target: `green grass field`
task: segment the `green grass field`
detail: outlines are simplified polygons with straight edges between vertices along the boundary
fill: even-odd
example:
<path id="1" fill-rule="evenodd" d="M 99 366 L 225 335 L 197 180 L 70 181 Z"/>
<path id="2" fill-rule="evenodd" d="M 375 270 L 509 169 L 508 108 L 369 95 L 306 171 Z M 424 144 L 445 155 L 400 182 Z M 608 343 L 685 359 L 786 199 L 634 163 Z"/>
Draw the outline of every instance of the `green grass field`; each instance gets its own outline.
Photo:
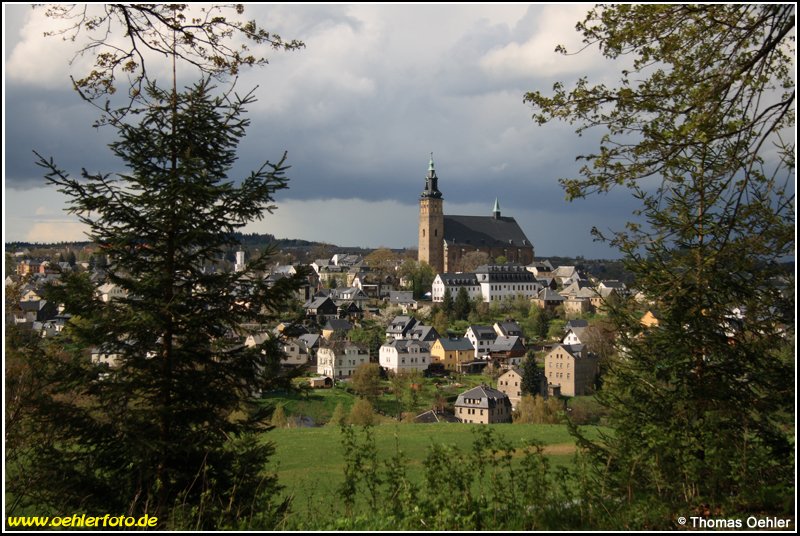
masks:
<path id="1" fill-rule="evenodd" d="M 293 516 L 303 517 L 326 518 L 339 509 L 337 488 L 343 481 L 344 462 L 341 430 L 334 426 L 325 427 L 277 429 L 270 432 L 264 437 L 275 444 L 276 452 L 270 462 L 287 494 L 293 497 Z M 423 462 L 432 443 L 455 446 L 466 454 L 472 447 L 474 436 L 472 430 L 481 425 L 442 424 L 383 424 L 373 428 L 379 460 L 388 461 L 399 447 L 408 460 L 408 476 L 413 481 L 421 482 L 423 474 Z M 570 465 L 575 451 L 574 442 L 565 425 L 535 425 L 502 424 L 490 426 L 492 430 L 510 442 L 513 447 L 520 448 L 532 440 L 545 445 L 545 453 L 554 465 Z M 588 437 L 596 437 L 600 429 L 596 427 L 585 427 Z"/>
<path id="2" fill-rule="evenodd" d="M 430 410 L 437 396 L 452 404 L 460 393 L 483 383 L 492 385 L 494 380 L 484 375 L 463 375 L 452 379 L 444 378 L 430 379 L 432 378 L 421 379 L 416 404 L 412 409 L 398 402 L 396 395 L 391 390 L 390 382 L 386 381 L 380 382 L 383 393 L 374 403 L 375 409 L 388 416 L 397 417 L 403 411 L 411 411 L 414 415 Z M 282 405 L 288 417 L 309 417 L 315 425 L 321 425 L 328 422 L 337 405 L 341 404 L 347 414 L 357 399 L 356 395 L 344 388 L 344 384 L 339 384 L 343 386 L 330 389 L 315 389 L 302 392 L 277 391 L 263 395 L 262 399 L 269 403 Z M 304 379 L 299 383 L 305 383 Z M 384 419 L 388 422 L 392 419 Z"/>

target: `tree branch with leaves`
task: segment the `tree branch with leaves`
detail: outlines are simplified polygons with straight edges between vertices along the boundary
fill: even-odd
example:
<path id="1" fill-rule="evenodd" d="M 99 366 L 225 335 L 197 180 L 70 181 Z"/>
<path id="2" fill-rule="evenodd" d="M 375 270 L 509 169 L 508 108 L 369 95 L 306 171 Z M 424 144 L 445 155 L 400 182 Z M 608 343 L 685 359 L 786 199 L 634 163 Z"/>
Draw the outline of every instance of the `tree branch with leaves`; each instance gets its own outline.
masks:
<path id="1" fill-rule="evenodd" d="M 585 48 L 597 46 L 605 58 L 628 61 L 616 86 L 592 84 L 584 76 L 569 90 L 558 82 L 549 96 L 535 90 L 525 96 L 539 125 L 558 119 L 576 125 L 578 135 L 592 129 L 602 131 L 598 150 L 581 156 L 580 176 L 560 179 L 570 200 L 625 186 L 641 204 L 624 230 L 593 233 L 619 249 L 639 291 L 660 310 L 659 326 L 645 329 L 640 323 L 640 305 L 629 299 L 610 305 L 610 319 L 617 330 L 617 354 L 609 359 L 605 381 L 598 397 L 610 410 L 615 433 L 603 441 L 579 440 L 594 457 L 602 491 L 594 496 L 610 527 L 636 520 L 638 528 L 671 527 L 673 512 L 694 512 L 706 505 L 726 512 L 781 511 L 793 488 L 788 469 L 793 465 L 786 421 L 793 395 L 791 364 L 773 349 L 793 345 L 793 279 L 781 263 L 794 254 L 794 220 L 795 14 L 793 5 L 604 5 L 595 7 L 576 28 L 583 33 Z"/>

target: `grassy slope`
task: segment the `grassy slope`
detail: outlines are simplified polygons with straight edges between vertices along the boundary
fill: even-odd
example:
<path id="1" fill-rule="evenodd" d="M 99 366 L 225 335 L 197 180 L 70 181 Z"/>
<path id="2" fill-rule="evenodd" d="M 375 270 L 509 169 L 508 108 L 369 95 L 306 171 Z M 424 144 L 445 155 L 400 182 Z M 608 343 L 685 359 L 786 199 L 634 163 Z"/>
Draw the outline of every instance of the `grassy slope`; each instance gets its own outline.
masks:
<path id="1" fill-rule="evenodd" d="M 294 496 L 293 509 L 295 516 L 310 516 L 326 518 L 338 507 L 336 489 L 343 480 L 343 455 L 340 430 L 335 426 L 313 428 L 275 429 L 265 436 L 276 445 L 276 452 L 271 461 L 280 481 L 286 488 L 286 493 Z M 395 452 L 396 445 L 408 459 L 409 477 L 419 482 L 423 475 L 423 461 L 427 453 L 428 446 L 434 443 L 453 445 L 466 454 L 471 448 L 473 437 L 471 430 L 480 425 L 448 424 L 416 425 L 386 424 L 373 428 L 380 461 L 387 461 Z M 525 443 L 534 440 L 546 445 L 546 452 L 554 464 L 570 464 L 575 444 L 564 425 L 529 425 L 507 424 L 503 425 L 492 425 L 492 430 L 503 436 L 515 447 L 523 447 Z M 587 432 L 590 437 L 596 436 L 598 428 L 587 427 Z"/>
<path id="2" fill-rule="evenodd" d="M 337 405 L 341 403 L 347 413 L 357 399 L 356 395 L 341 388 L 332 389 L 316 389 L 301 393 L 274 392 L 264 395 L 263 399 L 271 403 L 283 405 L 285 411 L 288 416 L 309 416 L 318 426 L 328 422 Z M 421 381 L 421 389 L 418 393 L 417 406 L 412 410 L 416 415 L 431 408 L 437 395 L 452 403 L 460 393 L 482 383 L 495 384 L 490 377 L 482 375 L 464 375 L 455 379 L 425 379 Z M 397 397 L 392 393 L 389 381 L 382 381 L 381 385 L 384 392 L 375 403 L 375 407 L 385 414 L 396 417 L 399 413 L 411 409 L 397 403 Z"/>

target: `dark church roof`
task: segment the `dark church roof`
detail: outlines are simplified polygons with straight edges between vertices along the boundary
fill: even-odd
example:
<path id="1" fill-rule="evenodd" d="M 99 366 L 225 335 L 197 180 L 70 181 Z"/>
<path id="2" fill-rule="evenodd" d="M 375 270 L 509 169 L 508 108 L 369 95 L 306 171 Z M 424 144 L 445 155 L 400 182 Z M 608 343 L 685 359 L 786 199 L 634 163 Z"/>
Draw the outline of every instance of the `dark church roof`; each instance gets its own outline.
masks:
<path id="1" fill-rule="evenodd" d="M 530 242 L 514 218 L 508 217 L 478 216 L 452 216 L 444 215 L 444 240 L 448 245 L 457 244 L 464 244 L 476 247 L 531 247 Z"/>

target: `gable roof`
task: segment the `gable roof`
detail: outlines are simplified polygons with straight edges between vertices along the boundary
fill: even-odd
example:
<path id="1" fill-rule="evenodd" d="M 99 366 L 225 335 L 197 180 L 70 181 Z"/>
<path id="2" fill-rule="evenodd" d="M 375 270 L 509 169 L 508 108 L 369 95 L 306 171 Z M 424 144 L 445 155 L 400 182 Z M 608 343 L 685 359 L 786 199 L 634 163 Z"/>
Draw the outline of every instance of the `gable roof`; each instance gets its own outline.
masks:
<path id="1" fill-rule="evenodd" d="M 461 421 L 453 415 L 442 413 L 438 413 L 433 410 L 429 410 L 416 416 L 414 420 L 415 423 L 424 424 L 431 424 L 441 422 L 457 423 Z"/>
<path id="2" fill-rule="evenodd" d="M 577 272 L 575 266 L 558 266 L 552 272 L 552 277 L 570 277 Z"/>
<path id="3" fill-rule="evenodd" d="M 583 327 L 575 327 L 567 329 L 564 335 L 561 340 L 564 341 L 568 337 L 570 333 L 574 334 L 580 342 L 583 336 L 583 335 L 587 328 Z"/>
<path id="4" fill-rule="evenodd" d="M 524 349 L 519 336 L 512 336 L 508 337 L 504 336 L 499 336 L 489 348 L 489 352 L 509 352 L 515 349 Z"/>
<path id="5" fill-rule="evenodd" d="M 565 344 L 559 344 L 554 346 L 551 353 L 560 347 L 564 349 L 570 356 L 576 359 L 581 359 L 596 358 L 596 355 L 591 352 L 585 350 L 586 346 L 582 344 L 571 345 Z"/>
<path id="6" fill-rule="evenodd" d="M 413 297 L 413 291 L 389 291 L 389 302 L 397 304 L 412 304 L 416 302 Z"/>
<path id="7" fill-rule="evenodd" d="M 513 373 L 517 375 L 521 378 L 523 377 L 523 373 L 521 369 L 516 366 L 512 366 L 505 372 L 498 377 L 498 380 L 508 375 Z"/>
<path id="8" fill-rule="evenodd" d="M 348 331 L 353 328 L 352 324 L 346 320 L 340 319 L 329 319 L 324 328 L 323 329 L 327 331 Z"/>
<path id="9" fill-rule="evenodd" d="M 440 336 L 433 326 L 429 326 L 420 324 L 417 324 L 405 335 L 415 340 L 434 342 Z"/>
<path id="10" fill-rule="evenodd" d="M 566 324 L 564 329 L 567 330 L 575 328 L 586 328 L 589 324 L 587 320 L 583 319 L 570 319 Z"/>
<path id="11" fill-rule="evenodd" d="M 299 342 L 307 349 L 312 349 L 319 346 L 320 339 L 320 335 L 313 333 L 307 333 L 298 337 Z"/>
<path id="12" fill-rule="evenodd" d="M 582 287 L 574 294 L 574 298 L 586 299 L 590 299 L 597 298 L 599 295 L 595 289 L 591 287 Z"/>
<path id="13" fill-rule="evenodd" d="M 306 309 L 318 309 L 326 305 L 328 306 L 328 308 L 335 311 L 336 307 L 335 303 L 329 297 L 320 297 L 314 298 L 305 303 L 303 307 Z M 326 302 L 330 302 L 328 305 Z"/>
<path id="14" fill-rule="evenodd" d="M 532 247 L 530 242 L 514 218 L 509 217 L 477 216 L 445 216 L 443 238 L 447 244 L 464 244 L 476 246 L 503 246 Z"/>
<path id="15" fill-rule="evenodd" d="M 548 301 L 564 301 L 564 297 L 552 290 L 548 287 L 546 287 L 538 294 L 537 298 L 541 300 Z"/>
<path id="16" fill-rule="evenodd" d="M 497 335 L 493 328 L 489 326 L 481 325 L 470 325 L 467 330 L 472 332 L 478 340 L 496 340 Z"/>
<path id="17" fill-rule="evenodd" d="M 496 322 L 493 326 L 496 332 L 500 332 L 504 336 L 508 336 L 512 333 L 522 333 L 522 329 L 516 321 L 512 320 L 509 320 L 501 322 Z"/>
<path id="18" fill-rule="evenodd" d="M 441 337 L 439 341 L 446 352 L 447 351 L 474 351 L 474 348 L 469 340 L 465 338 L 459 337 Z"/>
<path id="19" fill-rule="evenodd" d="M 403 335 L 416 325 L 417 322 L 415 318 L 408 316 L 404 316 L 397 316 L 387 325 L 386 333 L 391 334 Z"/>
<path id="20" fill-rule="evenodd" d="M 505 402 L 511 404 L 507 395 L 498 390 L 485 385 L 481 385 L 460 394 L 457 399 L 455 405 L 466 405 L 465 399 L 474 399 L 480 401 L 476 404 L 472 403 L 468 404 L 472 407 L 485 408 L 492 407 L 499 403 Z"/>

